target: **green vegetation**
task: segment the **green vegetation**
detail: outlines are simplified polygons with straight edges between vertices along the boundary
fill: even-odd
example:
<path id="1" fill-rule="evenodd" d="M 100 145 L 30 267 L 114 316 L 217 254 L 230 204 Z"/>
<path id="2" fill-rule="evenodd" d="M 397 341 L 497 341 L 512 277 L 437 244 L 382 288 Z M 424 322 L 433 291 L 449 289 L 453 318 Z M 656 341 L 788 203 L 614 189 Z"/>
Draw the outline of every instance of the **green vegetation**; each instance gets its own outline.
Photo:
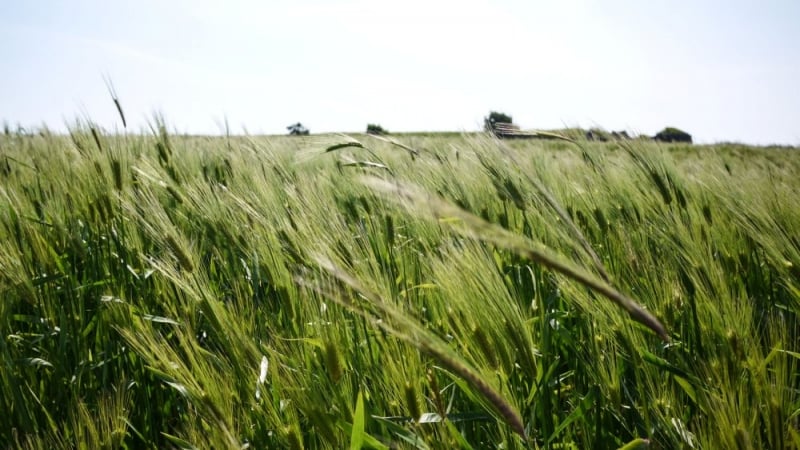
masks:
<path id="1" fill-rule="evenodd" d="M 296 136 L 309 135 L 311 130 L 309 130 L 299 122 L 286 127 L 289 131 L 289 135 Z"/>
<path id="2" fill-rule="evenodd" d="M 381 135 L 388 134 L 390 133 L 381 126 L 382 125 L 374 124 L 368 124 L 366 129 L 366 133 L 368 134 Z"/>
<path id="3" fill-rule="evenodd" d="M 488 117 L 485 118 L 485 122 L 492 123 L 500 122 L 507 123 L 513 123 L 513 120 L 511 116 L 501 112 L 491 111 Z"/>
<path id="4" fill-rule="evenodd" d="M 658 448 L 787 448 L 800 446 L 800 323 L 800 212 L 795 199 L 800 187 L 800 154 L 796 149 L 667 145 L 643 141 L 589 142 L 582 138 L 499 141 L 487 135 L 336 136 L 179 138 L 157 123 L 151 136 L 107 135 L 86 124 L 66 136 L 9 134 L 0 137 L 0 353 L 0 447 L 31 448 L 498 448 L 511 449 Z"/>
<path id="5" fill-rule="evenodd" d="M 672 127 L 668 127 L 657 133 L 654 137 L 655 140 L 663 142 L 675 142 L 692 143 L 692 138 L 690 134 L 682 130 Z"/>

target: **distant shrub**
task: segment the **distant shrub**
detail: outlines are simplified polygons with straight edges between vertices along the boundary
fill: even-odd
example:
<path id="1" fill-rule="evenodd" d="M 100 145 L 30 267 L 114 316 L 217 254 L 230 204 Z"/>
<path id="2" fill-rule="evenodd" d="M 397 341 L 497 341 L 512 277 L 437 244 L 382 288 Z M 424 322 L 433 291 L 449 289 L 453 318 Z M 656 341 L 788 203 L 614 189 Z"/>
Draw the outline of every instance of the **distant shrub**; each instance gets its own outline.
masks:
<path id="1" fill-rule="evenodd" d="M 290 125 L 286 128 L 289 132 L 289 136 L 307 136 L 309 132 L 308 128 L 304 127 L 302 123 L 298 122 L 296 124 Z"/>
<path id="2" fill-rule="evenodd" d="M 381 126 L 377 124 L 368 124 L 367 127 L 367 131 L 366 129 L 367 134 L 379 135 L 383 135 L 388 134 L 390 133 Z"/>
<path id="3" fill-rule="evenodd" d="M 484 117 L 484 127 L 486 131 L 495 131 L 495 123 L 506 123 L 510 124 L 514 122 L 513 121 L 511 116 L 501 112 L 491 111 L 488 117 Z"/>
<path id="4" fill-rule="evenodd" d="M 665 142 L 675 142 L 692 143 L 692 136 L 688 133 L 682 130 L 672 127 L 667 127 L 655 135 L 654 138 L 656 141 Z"/>

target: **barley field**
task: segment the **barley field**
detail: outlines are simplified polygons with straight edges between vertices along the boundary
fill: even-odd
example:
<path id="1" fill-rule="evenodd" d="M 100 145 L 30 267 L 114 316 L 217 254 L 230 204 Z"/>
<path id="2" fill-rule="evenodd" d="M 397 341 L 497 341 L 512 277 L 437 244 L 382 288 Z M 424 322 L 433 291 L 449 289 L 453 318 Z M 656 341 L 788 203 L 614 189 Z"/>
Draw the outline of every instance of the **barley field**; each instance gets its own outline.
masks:
<path id="1" fill-rule="evenodd" d="M 737 145 L 669 145 L 640 140 L 601 143 L 575 138 L 500 141 L 486 134 L 326 135 L 296 137 L 181 136 L 156 120 L 150 134 L 106 133 L 86 122 L 66 135 L 7 133 L 0 138 L 0 448 L 473 449 L 800 449 L 800 176 L 800 152 L 792 148 L 760 148 Z"/>

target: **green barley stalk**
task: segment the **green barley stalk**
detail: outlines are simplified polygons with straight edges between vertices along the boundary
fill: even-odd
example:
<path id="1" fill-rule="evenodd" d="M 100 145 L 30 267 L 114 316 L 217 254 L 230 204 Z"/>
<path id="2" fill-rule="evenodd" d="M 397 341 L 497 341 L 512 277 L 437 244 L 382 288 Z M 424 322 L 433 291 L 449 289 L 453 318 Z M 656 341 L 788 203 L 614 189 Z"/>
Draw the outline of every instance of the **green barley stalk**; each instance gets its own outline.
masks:
<path id="1" fill-rule="evenodd" d="M 527 172 L 522 172 L 526 179 L 532 184 L 547 203 L 567 226 L 569 230 L 578 241 L 585 252 L 591 259 L 597 271 L 606 283 L 610 283 L 611 279 L 604 267 L 599 257 L 583 234 L 571 218 L 556 199 L 542 183 Z M 501 145 L 501 150 L 505 156 L 509 158 L 516 167 L 521 167 L 520 163 L 514 156 L 513 152 L 505 145 Z M 563 139 L 576 144 L 576 142 L 568 138 Z M 482 161 L 485 167 L 487 162 Z"/>
<path id="2" fill-rule="evenodd" d="M 408 146 L 397 141 L 386 137 L 377 135 L 369 134 L 368 136 L 375 139 L 394 145 L 409 152 L 413 156 L 411 157 L 419 156 L 420 152 L 418 150 Z"/>
<path id="3" fill-rule="evenodd" d="M 105 83 L 114 104 L 121 119 L 123 126 L 123 128 L 127 129 L 127 123 L 120 101 L 113 84 L 109 77 L 104 77 Z"/>
<path id="4" fill-rule="evenodd" d="M 566 276 L 601 294 L 628 312 L 631 318 L 649 328 L 665 341 L 669 341 L 669 336 L 660 321 L 635 301 L 618 291 L 607 282 L 574 265 L 563 260 L 541 245 L 537 245 L 527 239 L 488 222 L 452 204 L 437 196 L 433 196 L 410 184 L 396 183 L 373 177 L 361 177 L 362 182 L 374 190 L 394 200 L 403 202 L 414 211 L 423 211 L 438 219 L 445 219 L 449 224 L 454 218 L 465 227 L 459 230 L 480 240 L 494 243 Z"/>
<path id="5" fill-rule="evenodd" d="M 420 351 L 430 356 L 463 379 L 478 392 L 492 405 L 503 420 L 523 439 L 527 439 L 527 434 L 521 417 L 516 408 L 472 367 L 459 356 L 437 336 L 419 325 L 395 308 L 379 294 L 370 290 L 348 273 L 326 258 L 317 255 L 315 260 L 323 270 L 365 298 L 369 303 L 355 303 L 341 294 L 323 290 L 318 287 L 312 287 L 315 291 L 370 321 L 377 327 L 394 336 L 414 346 Z M 308 285 L 305 280 L 299 279 L 298 283 Z M 390 325 L 390 321 L 398 325 Z"/>

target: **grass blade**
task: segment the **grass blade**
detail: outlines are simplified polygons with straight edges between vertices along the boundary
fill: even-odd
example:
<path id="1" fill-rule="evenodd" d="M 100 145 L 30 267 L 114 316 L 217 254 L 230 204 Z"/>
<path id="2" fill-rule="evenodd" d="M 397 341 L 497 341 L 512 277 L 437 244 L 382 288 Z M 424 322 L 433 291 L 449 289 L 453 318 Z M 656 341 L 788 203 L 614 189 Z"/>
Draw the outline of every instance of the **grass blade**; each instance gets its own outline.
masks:
<path id="1" fill-rule="evenodd" d="M 350 447 L 351 450 L 360 450 L 362 447 L 364 439 L 365 421 L 365 417 L 362 391 L 359 391 L 357 398 L 356 406 L 353 419 L 354 420 L 351 434 Z"/>

